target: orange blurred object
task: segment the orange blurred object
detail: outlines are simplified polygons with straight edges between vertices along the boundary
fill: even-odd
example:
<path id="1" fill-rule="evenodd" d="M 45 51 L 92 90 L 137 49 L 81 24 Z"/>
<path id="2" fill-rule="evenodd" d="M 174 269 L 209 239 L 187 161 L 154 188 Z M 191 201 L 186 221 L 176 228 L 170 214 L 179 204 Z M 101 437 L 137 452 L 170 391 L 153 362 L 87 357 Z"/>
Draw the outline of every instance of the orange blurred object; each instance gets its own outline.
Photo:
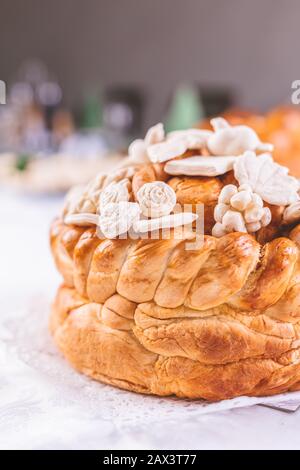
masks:
<path id="1" fill-rule="evenodd" d="M 250 126 L 255 130 L 263 142 L 269 142 L 274 144 L 274 150 L 273 155 L 275 160 L 279 163 L 288 167 L 293 175 L 300 177 L 300 110 L 294 107 L 288 106 L 281 106 L 263 115 L 248 111 L 239 109 L 230 109 L 222 115 L 233 125 L 244 124 Z M 208 119 L 200 124 L 200 128 L 211 128 Z"/>

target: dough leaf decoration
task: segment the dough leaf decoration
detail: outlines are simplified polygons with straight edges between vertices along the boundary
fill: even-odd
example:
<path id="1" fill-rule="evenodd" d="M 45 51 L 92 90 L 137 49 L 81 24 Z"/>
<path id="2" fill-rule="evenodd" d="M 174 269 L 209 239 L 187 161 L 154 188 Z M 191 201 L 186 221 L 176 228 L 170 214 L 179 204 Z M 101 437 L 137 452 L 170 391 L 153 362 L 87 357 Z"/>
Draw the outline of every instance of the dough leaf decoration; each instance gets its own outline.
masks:
<path id="1" fill-rule="evenodd" d="M 289 205 L 299 200 L 298 192 L 299 188 L 299 183 L 296 178 L 288 175 L 288 169 L 274 162 L 270 154 L 263 154 L 258 156 L 253 152 L 248 151 L 238 158 L 234 165 L 234 175 L 240 185 L 247 184 L 251 187 L 253 192 L 257 194 L 266 202 L 273 205 Z"/>

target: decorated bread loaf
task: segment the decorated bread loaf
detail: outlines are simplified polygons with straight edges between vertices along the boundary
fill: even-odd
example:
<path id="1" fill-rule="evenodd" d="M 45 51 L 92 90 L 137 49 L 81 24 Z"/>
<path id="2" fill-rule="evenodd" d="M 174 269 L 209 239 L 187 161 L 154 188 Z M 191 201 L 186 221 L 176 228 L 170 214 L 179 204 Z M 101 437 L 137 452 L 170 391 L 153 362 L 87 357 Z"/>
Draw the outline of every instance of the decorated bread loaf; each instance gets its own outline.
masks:
<path id="1" fill-rule="evenodd" d="M 141 393 L 218 400 L 242 395 L 259 396 L 300 389 L 300 218 L 299 182 L 282 166 L 272 160 L 272 145 L 260 141 L 255 132 L 247 126 L 230 126 L 224 118 L 212 119 L 213 131 L 190 129 L 165 134 L 162 123 L 152 127 L 144 138 L 133 142 L 129 147 L 128 156 L 114 172 L 99 174 L 84 188 L 75 188 L 67 195 L 64 208 L 51 227 L 51 247 L 56 266 L 64 279 L 52 307 L 50 326 L 55 342 L 66 358 L 77 370 L 105 383 Z"/>

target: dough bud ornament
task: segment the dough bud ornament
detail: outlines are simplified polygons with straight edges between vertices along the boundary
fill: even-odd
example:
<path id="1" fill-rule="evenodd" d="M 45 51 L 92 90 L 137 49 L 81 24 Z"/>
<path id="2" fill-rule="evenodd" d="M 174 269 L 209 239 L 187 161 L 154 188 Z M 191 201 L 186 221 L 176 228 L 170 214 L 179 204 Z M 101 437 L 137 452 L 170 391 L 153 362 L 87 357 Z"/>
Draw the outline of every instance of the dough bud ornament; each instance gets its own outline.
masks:
<path id="1" fill-rule="evenodd" d="M 234 185 L 230 184 L 222 188 L 218 200 L 218 204 L 215 206 L 214 215 L 216 223 L 212 230 L 212 236 L 219 237 L 231 232 L 244 232 L 253 233 L 259 231 L 262 227 L 266 227 L 270 223 L 272 218 L 270 209 L 267 207 L 263 207 L 263 202 L 261 198 L 258 194 L 253 193 L 251 187 L 246 184 L 240 186 L 239 188 Z"/>
<path id="2" fill-rule="evenodd" d="M 299 184 L 284 168 L 273 161 L 271 155 L 262 153 L 266 149 L 249 130 L 230 128 L 221 120 L 214 124 L 215 131 L 204 135 L 188 131 L 165 137 L 158 126 L 144 140 L 147 156 L 145 163 L 117 170 L 114 174 L 98 176 L 95 180 L 69 197 L 63 212 L 52 224 L 50 237 L 53 256 L 63 279 L 52 308 L 50 326 L 54 340 L 65 357 L 77 370 L 105 383 L 140 393 L 217 400 L 244 395 L 261 396 L 300 390 L 300 270 L 299 253 L 300 235 Z M 199 245 L 194 242 L 198 235 L 189 227 L 181 238 L 173 236 L 177 227 L 192 223 L 198 217 L 192 212 L 175 213 L 174 202 L 181 206 L 203 204 L 205 213 L 203 242 Z M 218 174 L 224 157 L 234 158 L 231 169 Z M 196 173 L 206 168 L 208 156 L 216 171 L 213 176 Z M 159 237 L 164 227 L 170 228 L 170 238 Z M 168 168 L 176 168 L 176 175 L 166 172 Z M 133 229 L 137 235 L 136 239 L 129 236 Z M 187 241 L 194 248 L 186 249 Z M 150 238 L 156 230 L 159 236 Z M 180 173 L 179 168 L 192 174 Z M 102 238 L 97 235 L 101 227 Z"/>

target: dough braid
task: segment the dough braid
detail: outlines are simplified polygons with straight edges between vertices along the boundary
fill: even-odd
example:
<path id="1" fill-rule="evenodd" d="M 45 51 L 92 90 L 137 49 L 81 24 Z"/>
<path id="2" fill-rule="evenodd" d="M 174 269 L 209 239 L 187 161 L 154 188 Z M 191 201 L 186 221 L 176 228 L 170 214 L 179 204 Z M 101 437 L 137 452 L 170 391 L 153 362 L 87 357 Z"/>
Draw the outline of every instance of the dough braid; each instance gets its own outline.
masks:
<path id="1" fill-rule="evenodd" d="M 56 264 L 65 282 L 59 290 L 52 310 L 51 329 L 58 345 L 70 362 L 79 370 L 101 381 L 139 392 L 216 400 L 242 395 L 269 395 L 300 388 L 300 271 L 298 242 L 300 230 L 297 226 L 288 237 L 277 238 L 262 246 L 249 234 L 231 233 L 219 239 L 205 235 L 202 245 L 186 251 L 186 243 L 193 243 L 195 239 L 181 240 L 100 240 L 93 229 L 65 226 L 61 220 L 56 220 L 51 227 L 51 245 Z"/>

